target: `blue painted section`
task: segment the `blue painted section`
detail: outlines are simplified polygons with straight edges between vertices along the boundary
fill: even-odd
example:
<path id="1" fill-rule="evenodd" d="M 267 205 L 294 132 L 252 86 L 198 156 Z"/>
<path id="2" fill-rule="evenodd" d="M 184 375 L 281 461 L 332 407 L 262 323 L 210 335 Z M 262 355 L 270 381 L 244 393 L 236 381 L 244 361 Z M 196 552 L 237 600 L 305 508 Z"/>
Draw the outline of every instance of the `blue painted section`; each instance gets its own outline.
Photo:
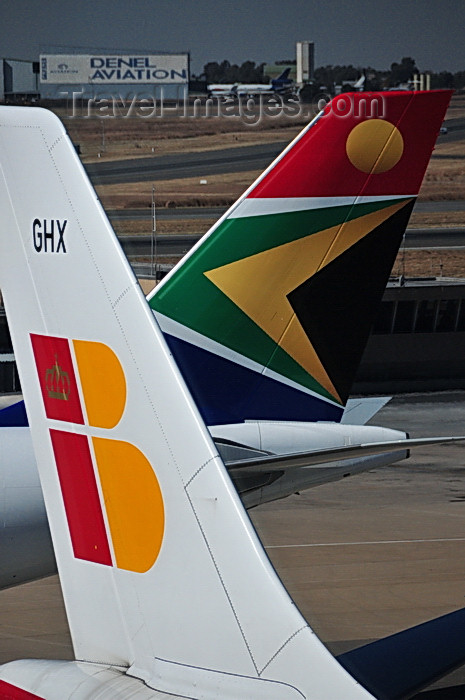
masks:
<path id="1" fill-rule="evenodd" d="M 165 337 L 207 426 L 242 422 L 247 419 L 314 421 L 339 421 L 343 413 L 343 409 L 271 378 L 258 373 L 165 333 Z M 27 426 L 28 423 L 23 401 L 0 411 L 0 426 Z"/>
<path id="2" fill-rule="evenodd" d="M 1 410 L 0 411 L 0 427 L 24 427 L 28 426 L 28 421 L 24 403 L 22 400 Z"/>
<path id="3" fill-rule="evenodd" d="M 247 419 L 291 420 L 304 421 L 340 421 L 343 409 L 278 381 L 220 357 L 211 352 L 165 333 L 165 337 L 207 426 L 242 422 Z"/>
<path id="4" fill-rule="evenodd" d="M 336 658 L 346 670 L 379 700 L 400 700 L 412 695 L 465 662 L 465 609 L 461 609 L 340 655 Z"/>

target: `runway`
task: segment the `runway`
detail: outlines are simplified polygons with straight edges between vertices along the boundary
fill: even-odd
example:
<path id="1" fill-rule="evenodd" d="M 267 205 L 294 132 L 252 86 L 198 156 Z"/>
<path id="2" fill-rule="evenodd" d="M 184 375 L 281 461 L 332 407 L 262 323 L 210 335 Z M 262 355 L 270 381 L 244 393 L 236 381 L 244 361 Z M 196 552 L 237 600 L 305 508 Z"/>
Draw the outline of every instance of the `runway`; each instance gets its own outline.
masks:
<path id="1" fill-rule="evenodd" d="M 87 164 L 84 166 L 93 184 L 97 185 L 149 181 L 160 179 L 167 180 L 190 177 L 203 177 L 208 175 L 241 172 L 258 169 L 263 170 L 276 158 L 289 143 L 286 141 L 273 143 L 230 148 L 211 151 L 175 154 L 145 158 Z"/>
<path id="2" fill-rule="evenodd" d="M 320 637 L 336 653 L 465 606 L 465 446 L 454 446 L 417 449 L 411 459 L 392 467 L 381 469 L 333 484 L 329 484 L 253 510 L 250 514 L 271 559 L 301 611 Z M 72 653 L 57 576 L 0 592 L 0 662 L 26 657 L 71 659 Z M 460 434 L 465 432 L 465 392 L 397 397 L 377 415 L 374 422 L 391 427 L 408 429 L 412 437 L 437 434 Z M 418 695 L 418 700 L 462 700 L 465 695 L 465 670 L 458 670 L 431 689 Z"/>

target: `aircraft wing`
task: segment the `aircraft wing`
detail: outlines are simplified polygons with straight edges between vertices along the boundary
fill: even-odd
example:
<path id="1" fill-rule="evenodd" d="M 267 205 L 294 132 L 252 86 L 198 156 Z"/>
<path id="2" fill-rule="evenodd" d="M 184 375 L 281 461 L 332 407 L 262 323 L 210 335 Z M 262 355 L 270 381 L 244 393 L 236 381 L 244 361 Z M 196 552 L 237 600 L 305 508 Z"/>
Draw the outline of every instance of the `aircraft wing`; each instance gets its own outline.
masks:
<path id="1" fill-rule="evenodd" d="M 465 653 L 463 639 L 463 629 L 465 622 L 465 607 L 458 610 L 368 644 L 337 656 L 339 663 L 376 697 L 382 700 L 398 700 L 409 697 L 465 662 Z"/>
<path id="2" fill-rule="evenodd" d="M 291 454 L 277 455 L 267 455 L 231 461 L 226 464 L 230 475 L 235 475 L 250 469 L 256 471 L 279 471 L 306 467 L 314 469 L 325 468 L 328 462 L 337 462 L 346 459 L 362 458 L 397 451 L 407 451 L 411 448 L 462 441 L 465 440 L 465 436 L 451 437 L 419 438 L 346 446 Z"/>

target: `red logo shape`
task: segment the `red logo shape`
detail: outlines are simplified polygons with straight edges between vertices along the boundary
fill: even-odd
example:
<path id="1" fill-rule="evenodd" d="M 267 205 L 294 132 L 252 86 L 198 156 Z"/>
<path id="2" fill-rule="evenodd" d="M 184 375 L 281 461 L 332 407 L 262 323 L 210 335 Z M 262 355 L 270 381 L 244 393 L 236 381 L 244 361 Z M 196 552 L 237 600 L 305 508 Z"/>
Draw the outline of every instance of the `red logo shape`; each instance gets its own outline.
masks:
<path id="1" fill-rule="evenodd" d="M 112 563 L 92 461 L 87 437 L 83 435 L 50 429 L 50 432 L 72 544 L 75 557 L 111 566 Z"/>
<path id="2" fill-rule="evenodd" d="M 84 423 L 76 380 L 68 340 L 64 338 L 31 334 L 31 341 L 47 418 L 80 424 Z"/>

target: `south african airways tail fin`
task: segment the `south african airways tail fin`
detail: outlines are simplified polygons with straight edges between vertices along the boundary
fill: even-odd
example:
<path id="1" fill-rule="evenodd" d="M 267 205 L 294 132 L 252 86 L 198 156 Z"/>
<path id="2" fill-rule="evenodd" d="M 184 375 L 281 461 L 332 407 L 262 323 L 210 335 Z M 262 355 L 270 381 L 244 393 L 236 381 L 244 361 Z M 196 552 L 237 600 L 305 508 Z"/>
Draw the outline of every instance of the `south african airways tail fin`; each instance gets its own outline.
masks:
<path id="1" fill-rule="evenodd" d="M 229 424 L 251 420 L 294 420 L 305 421 L 340 420 L 368 335 L 428 162 L 450 95 L 449 91 L 345 94 L 334 99 L 244 194 L 153 292 L 150 302 L 183 375 L 207 425 Z M 25 412 L 11 409 L 0 412 L 0 425 L 18 425 Z"/>
<path id="2" fill-rule="evenodd" d="M 449 91 L 344 94 L 334 99 L 325 109 L 270 166 L 154 291 L 149 300 L 205 421 L 210 425 L 256 419 L 313 421 L 340 419 L 375 315 L 399 247 L 451 95 Z"/>

